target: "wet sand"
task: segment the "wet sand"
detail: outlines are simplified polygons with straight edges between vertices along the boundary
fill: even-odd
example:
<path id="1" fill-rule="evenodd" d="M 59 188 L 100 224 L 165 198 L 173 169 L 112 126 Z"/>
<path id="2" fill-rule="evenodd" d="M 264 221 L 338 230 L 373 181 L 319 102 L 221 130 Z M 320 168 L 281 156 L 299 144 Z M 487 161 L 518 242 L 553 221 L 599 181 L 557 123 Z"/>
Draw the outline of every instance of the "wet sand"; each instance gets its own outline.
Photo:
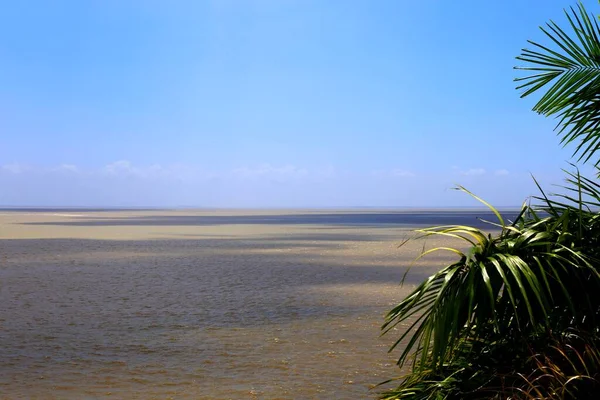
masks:
<path id="1" fill-rule="evenodd" d="M 405 287 L 397 286 L 406 268 L 424 244 L 415 241 L 399 250 L 396 246 L 410 234 L 410 225 L 435 223 L 437 217 L 389 220 L 390 213 L 375 211 L 364 212 L 254 211 L 126 211 L 92 212 L 69 210 L 0 212 L 0 398 L 5 399 L 168 399 L 364 399 L 377 397 L 371 386 L 400 373 L 394 364 L 399 353 L 386 353 L 396 336 L 379 337 L 384 313 L 405 296 L 412 286 L 453 258 L 438 254 L 416 264 Z M 445 240 L 428 241 L 428 246 L 454 244 Z M 461 216 L 473 222 L 473 215 Z"/>

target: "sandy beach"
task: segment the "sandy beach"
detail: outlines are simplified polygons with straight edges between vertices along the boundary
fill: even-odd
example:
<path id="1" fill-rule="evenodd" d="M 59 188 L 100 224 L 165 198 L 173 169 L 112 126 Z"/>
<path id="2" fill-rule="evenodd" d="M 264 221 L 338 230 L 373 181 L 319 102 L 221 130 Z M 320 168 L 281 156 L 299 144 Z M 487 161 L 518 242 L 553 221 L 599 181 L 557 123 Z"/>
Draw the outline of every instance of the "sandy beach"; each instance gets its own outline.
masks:
<path id="1" fill-rule="evenodd" d="M 377 397 L 370 387 L 399 373 L 394 363 L 399 353 L 386 353 L 396 336 L 379 337 L 383 315 L 417 283 L 453 257 L 437 253 L 415 265 L 404 288 L 398 285 L 405 270 L 424 245 L 415 241 L 398 250 L 398 245 L 411 234 L 413 219 L 386 220 L 378 217 L 392 212 L 290 211 L 126 211 L 23 210 L 0 212 L 0 399 L 82 399 L 110 398 L 127 399 L 353 399 Z M 428 241 L 427 246 L 449 245 L 449 240 Z M 419 223 L 432 222 L 423 216 Z"/>

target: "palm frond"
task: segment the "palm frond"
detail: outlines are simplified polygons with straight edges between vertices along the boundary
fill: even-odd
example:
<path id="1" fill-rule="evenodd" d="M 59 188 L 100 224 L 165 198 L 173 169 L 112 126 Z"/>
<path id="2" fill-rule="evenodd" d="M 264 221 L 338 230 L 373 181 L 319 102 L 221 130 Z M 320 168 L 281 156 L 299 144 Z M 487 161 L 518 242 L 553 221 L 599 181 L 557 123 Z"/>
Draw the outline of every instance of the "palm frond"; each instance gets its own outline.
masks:
<path id="1" fill-rule="evenodd" d="M 532 49 L 525 48 L 517 59 L 526 64 L 515 69 L 526 71 L 527 75 L 515 79 L 519 84 L 517 88 L 523 91 L 521 97 L 525 97 L 544 89 L 545 91 L 534 107 L 534 111 L 547 116 L 554 115 L 560 120 L 557 126 L 558 134 L 562 136 L 561 141 L 563 146 L 579 140 L 573 154 L 578 156 L 578 160 L 588 162 L 600 148 L 600 27 L 596 19 L 586 11 L 580 2 L 576 9 L 564 10 L 570 27 L 568 34 L 556 23 L 551 21 L 541 29 L 552 44 L 547 46 L 531 41 Z M 595 164 L 600 165 L 599 158 Z"/>
<path id="2" fill-rule="evenodd" d="M 401 366 L 412 360 L 412 375 L 394 393 L 400 398 L 409 398 L 414 388 L 427 381 L 431 385 L 445 387 L 448 366 L 456 365 L 457 357 L 470 359 L 512 341 L 513 345 L 521 340 L 528 340 L 540 334 L 573 326 L 595 330 L 600 317 L 600 297 L 589 294 L 600 292 L 600 274 L 597 268 L 600 245 L 600 216 L 590 205 L 600 200 L 600 185 L 576 172 L 568 172 L 566 188 L 573 194 L 546 195 L 543 191 L 537 198 L 542 204 L 533 206 L 525 202 L 518 218 L 507 226 L 499 212 L 488 205 L 499 216 L 501 232 L 494 236 L 475 228 L 464 226 L 444 226 L 420 229 L 417 238 L 440 236 L 463 240 L 471 248 L 467 253 L 447 246 L 423 251 L 420 258 L 436 251 L 450 251 L 456 253 L 458 259 L 427 279 L 387 314 L 383 328 L 384 334 L 401 324 L 408 326 L 392 346 L 390 352 L 400 345 L 403 349 L 397 362 Z M 430 391 L 421 398 L 435 398 Z M 465 189 L 458 188 L 487 204 Z"/>

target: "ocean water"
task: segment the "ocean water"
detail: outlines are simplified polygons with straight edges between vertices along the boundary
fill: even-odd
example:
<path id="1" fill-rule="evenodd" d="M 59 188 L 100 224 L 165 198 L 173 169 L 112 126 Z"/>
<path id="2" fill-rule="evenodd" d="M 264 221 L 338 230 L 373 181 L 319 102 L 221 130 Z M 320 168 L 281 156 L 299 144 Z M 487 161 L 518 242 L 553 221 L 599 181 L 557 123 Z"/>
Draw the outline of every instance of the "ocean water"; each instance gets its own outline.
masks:
<path id="1" fill-rule="evenodd" d="M 212 211 L 27 209 L 3 211 L 0 216 L 0 399 L 92 399 L 101 398 L 136 399 L 313 399 L 328 398 L 345 399 L 376 398 L 375 384 L 400 374 L 394 363 L 399 353 L 386 353 L 399 331 L 379 337 L 384 313 L 404 297 L 412 285 L 398 286 L 403 273 L 424 243 L 413 242 L 399 250 L 397 245 L 410 235 L 411 228 L 429 225 L 464 224 L 482 226 L 477 217 L 493 220 L 493 214 L 477 211 Z M 414 284 L 452 259 L 449 255 L 436 255 L 416 265 L 409 277 Z M 447 239 L 429 242 L 427 246 L 448 245 Z"/>

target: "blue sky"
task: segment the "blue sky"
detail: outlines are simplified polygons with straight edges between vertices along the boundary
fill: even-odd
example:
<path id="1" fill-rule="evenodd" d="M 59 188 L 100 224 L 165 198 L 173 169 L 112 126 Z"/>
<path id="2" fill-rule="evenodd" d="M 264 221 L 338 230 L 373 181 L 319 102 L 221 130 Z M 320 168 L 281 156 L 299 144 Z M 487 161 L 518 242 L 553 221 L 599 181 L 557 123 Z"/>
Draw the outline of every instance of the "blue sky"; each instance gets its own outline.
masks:
<path id="1" fill-rule="evenodd" d="M 514 84 L 516 57 L 528 39 L 544 40 L 538 26 L 552 18 L 563 22 L 562 9 L 576 3 L 563 0 L 513 0 L 500 2 L 416 0 L 264 0 L 160 1 L 156 0 L 22 1 L 4 3 L 0 23 L 0 205 L 276 207 L 363 206 L 471 206 L 473 200 L 449 188 L 460 183 L 498 206 L 518 205 L 535 191 L 530 172 L 546 185 L 560 183 L 572 149 L 562 149 L 553 131 L 554 122 L 530 112 L 534 99 L 520 100 Z M 597 2 L 587 1 L 588 10 L 598 12 Z"/>

